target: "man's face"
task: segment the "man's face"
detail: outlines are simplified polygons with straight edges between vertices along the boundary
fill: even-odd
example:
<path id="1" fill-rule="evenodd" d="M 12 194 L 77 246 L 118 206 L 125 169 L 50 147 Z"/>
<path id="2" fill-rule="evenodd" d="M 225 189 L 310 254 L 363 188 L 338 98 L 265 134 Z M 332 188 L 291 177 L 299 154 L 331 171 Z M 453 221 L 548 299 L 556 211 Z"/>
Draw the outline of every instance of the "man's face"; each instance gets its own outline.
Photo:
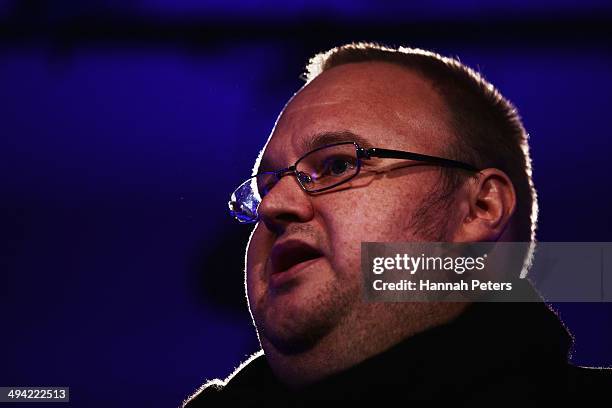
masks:
<path id="1" fill-rule="evenodd" d="M 432 166 L 405 166 L 411 164 L 390 159 L 377 159 L 365 162 L 359 177 L 337 189 L 313 195 L 303 192 L 294 176 L 283 176 L 259 206 L 260 222 L 256 225 L 247 250 L 247 285 L 249 304 L 263 344 L 269 344 L 288 352 L 308 347 L 337 327 L 360 321 L 362 325 L 375 324 L 377 309 L 363 302 L 361 294 L 360 249 L 362 242 L 422 241 L 444 238 L 447 234 L 449 214 L 436 214 L 435 237 L 429 224 L 427 234 L 414 229 L 415 218 L 425 214 L 423 205 L 439 186 L 440 169 Z M 338 66 L 322 74 L 298 93 L 283 111 L 265 148 L 259 171 L 273 170 L 288 167 L 311 149 L 314 142 L 329 144 L 339 137 L 340 141 L 352 140 L 352 133 L 373 147 L 411 151 L 433 155 L 444 155 L 443 147 L 449 142 L 451 131 L 445 120 L 446 108 L 429 83 L 416 74 L 391 64 L 369 62 Z"/>

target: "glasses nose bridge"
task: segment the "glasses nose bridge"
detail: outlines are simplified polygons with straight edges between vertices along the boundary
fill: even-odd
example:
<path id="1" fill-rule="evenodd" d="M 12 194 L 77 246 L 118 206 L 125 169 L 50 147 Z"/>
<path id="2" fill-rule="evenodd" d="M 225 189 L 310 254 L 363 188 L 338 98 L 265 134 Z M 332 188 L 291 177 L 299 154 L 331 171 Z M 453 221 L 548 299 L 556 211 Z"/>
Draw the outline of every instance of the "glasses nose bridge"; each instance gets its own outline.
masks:
<path id="1" fill-rule="evenodd" d="M 257 214 L 258 220 L 263 220 L 267 223 L 281 223 L 287 220 L 305 220 L 312 216 L 313 211 L 311 200 L 307 191 L 302 184 L 299 178 L 299 173 L 294 165 L 274 172 L 277 178 L 275 187 L 271 189 L 269 193 L 262 197 L 257 209 Z M 296 186 L 292 180 L 287 180 L 283 183 L 281 183 L 283 176 L 291 175 L 295 176 L 295 180 Z"/>
<path id="2" fill-rule="evenodd" d="M 278 180 L 283 177 L 289 174 L 292 174 L 297 175 L 296 168 L 295 164 L 286 168 L 281 169 L 276 171 L 275 174 Z"/>
<path id="3" fill-rule="evenodd" d="M 292 165 L 292 166 L 276 171 L 277 182 L 279 182 L 282 177 L 289 175 L 293 175 L 298 183 L 303 190 L 305 188 L 304 187 L 302 183 L 302 180 L 300 180 L 300 172 L 297 171 L 296 166 L 297 165 Z"/>

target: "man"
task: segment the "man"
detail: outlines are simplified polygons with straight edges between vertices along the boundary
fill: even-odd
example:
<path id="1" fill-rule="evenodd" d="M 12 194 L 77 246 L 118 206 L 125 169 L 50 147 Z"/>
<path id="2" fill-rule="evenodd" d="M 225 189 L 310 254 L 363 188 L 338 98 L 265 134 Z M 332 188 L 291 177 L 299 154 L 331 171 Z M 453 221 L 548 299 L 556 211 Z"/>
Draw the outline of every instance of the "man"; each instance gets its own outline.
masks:
<path id="1" fill-rule="evenodd" d="M 488 82 L 458 61 L 417 49 L 392 49 L 372 44 L 351 44 L 314 56 L 307 69 L 307 84 L 288 102 L 256 164 L 253 177 L 236 190 L 230 203 L 234 216 L 244 222 L 257 222 L 247 249 L 246 282 L 249 306 L 263 348 L 225 381 L 211 381 L 187 403 L 187 407 L 218 406 L 227 404 L 292 406 L 324 401 L 381 401 L 451 403 L 462 405 L 525 405 L 589 399 L 604 379 L 599 372 L 579 369 L 566 364 L 570 338 L 554 314 L 541 303 L 507 304 L 421 302 L 367 303 L 361 298 L 361 242 L 453 242 L 534 241 L 537 215 L 536 195 L 532 182 L 527 137 L 515 108 Z"/>

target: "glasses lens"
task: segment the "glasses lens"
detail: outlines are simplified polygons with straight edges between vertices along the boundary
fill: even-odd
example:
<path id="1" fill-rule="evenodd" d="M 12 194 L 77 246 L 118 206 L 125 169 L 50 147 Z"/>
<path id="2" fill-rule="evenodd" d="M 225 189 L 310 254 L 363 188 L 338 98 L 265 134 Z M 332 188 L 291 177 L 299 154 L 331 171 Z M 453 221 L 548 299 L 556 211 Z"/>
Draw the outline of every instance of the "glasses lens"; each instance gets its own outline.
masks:
<path id="1" fill-rule="evenodd" d="M 241 223 L 252 223 L 257 222 L 258 218 L 257 210 L 262 199 L 267 194 L 277 181 L 276 173 L 272 172 L 267 173 L 263 173 L 248 179 L 239 186 L 232 194 L 228 203 L 230 215 Z"/>
<path id="2" fill-rule="evenodd" d="M 298 174 L 298 179 L 307 191 L 316 191 L 333 187 L 350 179 L 356 175 L 359 170 L 359 163 L 357 159 L 355 144 L 347 143 L 324 147 L 316 150 L 303 157 L 296 165 L 296 170 Z"/>

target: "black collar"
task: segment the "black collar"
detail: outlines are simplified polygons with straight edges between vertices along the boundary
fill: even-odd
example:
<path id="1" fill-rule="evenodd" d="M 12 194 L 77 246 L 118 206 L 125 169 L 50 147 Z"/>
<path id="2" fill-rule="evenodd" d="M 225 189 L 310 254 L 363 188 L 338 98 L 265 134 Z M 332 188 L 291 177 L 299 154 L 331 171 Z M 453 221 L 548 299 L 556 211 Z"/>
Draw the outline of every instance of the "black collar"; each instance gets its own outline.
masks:
<path id="1" fill-rule="evenodd" d="M 554 313 L 544 303 L 473 303 L 455 320 L 413 336 L 384 352 L 366 360 L 355 366 L 297 391 L 291 391 L 275 378 L 264 356 L 255 359 L 229 382 L 225 391 L 249 395 L 248 400 L 254 402 L 258 400 L 270 402 L 270 396 L 282 406 L 287 400 L 304 402 L 315 400 L 326 401 L 338 399 L 349 400 L 381 400 L 386 395 L 401 392 L 404 400 L 422 401 L 443 400 L 455 401 L 462 395 L 471 395 L 515 385 L 537 389 L 543 387 L 542 381 L 554 383 L 551 373 L 560 372 L 566 367 L 571 338 Z"/>

